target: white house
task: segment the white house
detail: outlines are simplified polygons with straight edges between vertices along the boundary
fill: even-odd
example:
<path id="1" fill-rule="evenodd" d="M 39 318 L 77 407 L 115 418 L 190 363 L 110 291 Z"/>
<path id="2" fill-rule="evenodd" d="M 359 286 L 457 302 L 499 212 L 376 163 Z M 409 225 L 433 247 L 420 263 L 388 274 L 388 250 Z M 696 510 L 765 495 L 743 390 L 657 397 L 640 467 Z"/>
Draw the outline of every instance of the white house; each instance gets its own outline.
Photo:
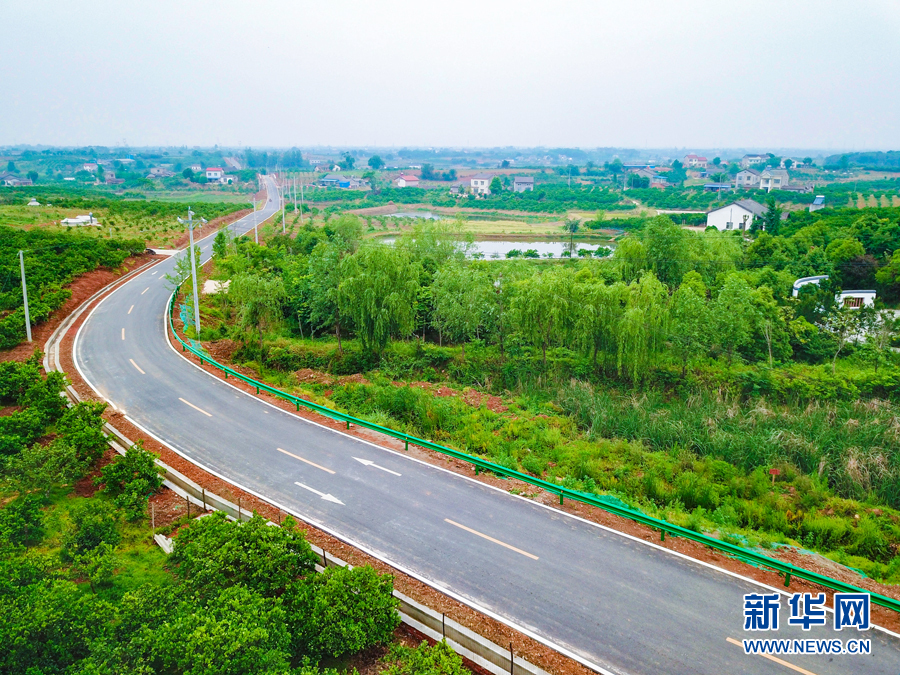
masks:
<path id="1" fill-rule="evenodd" d="M 707 167 L 708 161 L 706 157 L 700 156 L 694 154 L 690 154 L 684 157 L 684 166 L 688 168 L 699 168 L 706 169 Z"/>
<path id="2" fill-rule="evenodd" d="M 67 226 L 99 226 L 100 224 L 98 220 L 94 218 L 92 213 L 85 215 L 78 215 L 73 218 L 65 218 L 60 221 L 60 225 Z"/>
<path id="3" fill-rule="evenodd" d="M 794 282 L 792 289 L 792 297 L 798 297 L 800 289 L 804 286 L 810 284 L 819 285 L 820 282 L 829 278 L 828 275 L 821 275 L 817 276 L 814 276 L 799 278 Z"/>
<path id="4" fill-rule="evenodd" d="M 191 171 L 197 173 L 201 171 L 202 171 L 202 165 L 199 163 L 192 163 L 189 167 Z"/>
<path id="5" fill-rule="evenodd" d="M 516 192 L 533 191 L 534 187 L 534 178 L 530 176 L 520 177 L 521 176 L 516 176 L 513 181 L 513 191 Z"/>
<path id="6" fill-rule="evenodd" d="M 28 202 L 27 206 L 33 207 L 36 206 L 40 206 L 41 204 L 34 198 L 33 198 Z"/>
<path id="7" fill-rule="evenodd" d="M 835 296 L 835 301 L 840 307 L 852 309 L 866 307 L 874 307 L 877 294 L 876 290 L 846 290 L 839 293 Z M 812 284 L 818 286 L 820 282 L 829 279 L 828 275 L 815 276 L 800 278 L 794 282 L 792 292 L 792 297 L 798 297 L 800 289 L 805 285 Z"/>
<path id="8" fill-rule="evenodd" d="M 89 171 L 87 172 L 95 173 L 98 169 L 98 164 L 96 163 L 85 163 L 82 167 L 84 171 Z"/>
<path id="9" fill-rule="evenodd" d="M 393 181 L 396 187 L 400 188 L 409 187 L 419 187 L 419 180 L 418 176 L 402 174 Z"/>
<path id="10" fill-rule="evenodd" d="M 748 168 L 755 164 L 759 164 L 765 162 L 769 159 L 769 155 L 750 154 L 746 154 L 740 161 L 740 166 L 743 168 Z"/>
<path id="11" fill-rule="evenodd" d="M 764 206 L 752 200 L 746 199 L 733 202 L 711 211 L 707 214 L 707 227 L 712 226 L 721 231 L 734 230 L 748 231 L 755 218 L 762 218 L 766 211 Z"/>
<path id="12" fill-rule="evenodd" d="M 808 208 L 808 212 L 813 212 L 825 208 L 825 199 L 824 195 L 817 195 L 813 201 Z"/>
<path id="13" fill-rule="evenodd" d="M 470 187 L 474 193 L 484 195 L 490 195 L 490 184 L 494 175 L 486 173 L 479 173 L 471 177 L 470 182 Z"/>
<path id="14" fill-rule="evenodd" d="M 736 175 L 736 188 L 750 188 L 758 185 L 760 181 L 761 173 L 753 169 L 747 169 L 740 170 Z"/>
<path id="15" fill-rule="evenodd" d="M 207 180 L 211 182 L 221 182 L 225 174 L 224 168 L 218 167 L 208 167 L 205 172 Z"/>
<path id="16" fill-rule="evenodd" d="M 782 169 L 765 169 L 760 176 L 759 188 L 768 191 L 781 189 L 788 186 L 790 181 L 787 171 Z"/>
<path id="17" fill-rule="evenodd" d="M 849 291 L 843 291 L 836 296 L 836 303 L 843 308 L 851 308 L 874 307 L 877 294 L 875 290 L 851 290 Z"/>
<path id="18" fill-rule="evenodd" d="M 155 167 L 150 169 L 149 176 L 151 178 L 160 178 L 171 177 L 176 176 L 174 172 L 168 169 L 161 167 Z"/>

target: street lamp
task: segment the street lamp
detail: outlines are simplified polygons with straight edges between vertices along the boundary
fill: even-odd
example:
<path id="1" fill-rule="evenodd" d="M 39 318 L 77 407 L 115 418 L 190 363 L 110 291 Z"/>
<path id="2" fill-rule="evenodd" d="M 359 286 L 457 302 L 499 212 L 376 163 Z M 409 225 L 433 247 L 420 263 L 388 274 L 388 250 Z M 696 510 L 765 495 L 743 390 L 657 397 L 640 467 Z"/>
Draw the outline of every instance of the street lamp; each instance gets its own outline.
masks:
<path id="1" fill-rule="evenodd" d="M 196 259 L 194 251 L 193 224 L 192 216 L 195 214 L 190 208 L 188 208 L 188 221 L 178 218 L 179 223 L 188 226 L 189 236 L 189 245 L 188 254 L 190 258 L 193 292 L 193 297 L 196 333 L 198 339 L 200 332 L 200 322 L 198 290 L 196 267 Z M 209 222 L 202 218 L 200 220 L 203 225 Z"/>

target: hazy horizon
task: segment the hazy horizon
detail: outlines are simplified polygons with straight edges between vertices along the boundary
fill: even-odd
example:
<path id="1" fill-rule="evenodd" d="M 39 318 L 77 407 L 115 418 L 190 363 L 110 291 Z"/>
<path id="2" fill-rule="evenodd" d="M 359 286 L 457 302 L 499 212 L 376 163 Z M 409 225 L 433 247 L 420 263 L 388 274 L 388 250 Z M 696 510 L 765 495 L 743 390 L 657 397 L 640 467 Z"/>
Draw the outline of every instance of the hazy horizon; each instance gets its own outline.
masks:
<path id="1" fill-rule="evenodd" d="M 554 7 L 502 1 L 431 6 L 397 1 L 367 5 L 296 3 L 164 2 L 136 5 L 108 2 L 47 2 L 0 6 L 0 19 L 8 29 L 0 50 L 7 66 L 0 75 L 5 98 L 0 145 L 310 147 L 627 148 L 641 150 L 781 149 L 828 154 L 856 150 L 889 150 L 900 146 L 900 100 L 890 84 L 900 73 L 900 3 L 878 0 L 852 4 L 830 0 L 784 4 L 767 0 L 755 3 L 752 11 L 707 0 L 692 0 L 674 5 L 643 0 L 626 5 L 577 1 Z"/>

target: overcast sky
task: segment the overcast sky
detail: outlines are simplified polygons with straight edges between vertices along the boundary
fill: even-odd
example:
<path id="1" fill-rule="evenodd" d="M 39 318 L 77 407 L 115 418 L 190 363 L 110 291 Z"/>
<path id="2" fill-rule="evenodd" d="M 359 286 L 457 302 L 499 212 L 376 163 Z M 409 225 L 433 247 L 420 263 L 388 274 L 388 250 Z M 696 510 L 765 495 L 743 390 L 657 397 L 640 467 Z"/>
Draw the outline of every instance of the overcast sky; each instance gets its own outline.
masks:
<path id="1" fill-rule="evenodd" d="M 278 0 L 26 1 L 1 3 L 0 143 L 289 146 L 297 145 L 460 146 L 778 147 L 838 149 L 900 149 L 900 2 L 896 0 L 754 0 L 748 4 L 720 0 L 510 1 L 502 0 L 408 1 Z"/>

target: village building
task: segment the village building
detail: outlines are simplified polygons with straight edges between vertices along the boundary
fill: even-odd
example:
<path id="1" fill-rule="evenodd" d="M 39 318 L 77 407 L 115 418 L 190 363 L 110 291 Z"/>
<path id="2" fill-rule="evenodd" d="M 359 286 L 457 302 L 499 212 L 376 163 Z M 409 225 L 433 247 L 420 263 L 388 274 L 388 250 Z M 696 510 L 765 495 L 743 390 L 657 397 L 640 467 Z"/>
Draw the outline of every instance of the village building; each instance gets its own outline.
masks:
<path id="1" fill-rule="evenodd" d="M 711 226 L 721 231 L 728 231 L 733 230 L 746 231 L 750 229 L 754 219 L 763 217 L 766 211 L 764 206 L 753 200 L 748 199 L 735 201 L 710 211 L 707 215 L 707 227 Z"/>
<path id="2" fill-rule="evenodd" d="M 516 176 L 514 178 L 512 187 L 514 192 L 518 192 L 533 191 L 534 187 L 534 178 L 530 176 Z"/>
<path id="3" fill-rule="evenodd" d="M 736 174 L 735 185 L 738 188 L 753 188 L 759 185 L 761 174 L 760 172 L 753 169 L 746 168 L 740 171 Z"/>
<path id="4" fill-rule="evenodd" d="M 414 175 L 405 174 L 401 174 L 393 181 L 394 185 L 399 188 L 410 187 L 419 187 L 419 178 Z"/>
<path id="5" fill-rule="evenodd" d="M 759 188 L 767 191 L 783 189 L 789 185 L 790 179 L 787 171 L 782 169 L 765 169 L 760 176 Z"/>
<path id="6" fill-rule="evenodd" d="M 488 173 L 479 173 L 471 177 L 470 182 L 470 186 L 473 192 L 480 195 L 490 195 L 490 184 L 493 178 L 493 175 Z"/>
<path id="7" fill-rule="evenodd" d="M 708 164 L 708 158 L 694 154 L 690 154 L 684 157 L 684 166 L 687 168 L 702 169 L 706 169 Z"/>

